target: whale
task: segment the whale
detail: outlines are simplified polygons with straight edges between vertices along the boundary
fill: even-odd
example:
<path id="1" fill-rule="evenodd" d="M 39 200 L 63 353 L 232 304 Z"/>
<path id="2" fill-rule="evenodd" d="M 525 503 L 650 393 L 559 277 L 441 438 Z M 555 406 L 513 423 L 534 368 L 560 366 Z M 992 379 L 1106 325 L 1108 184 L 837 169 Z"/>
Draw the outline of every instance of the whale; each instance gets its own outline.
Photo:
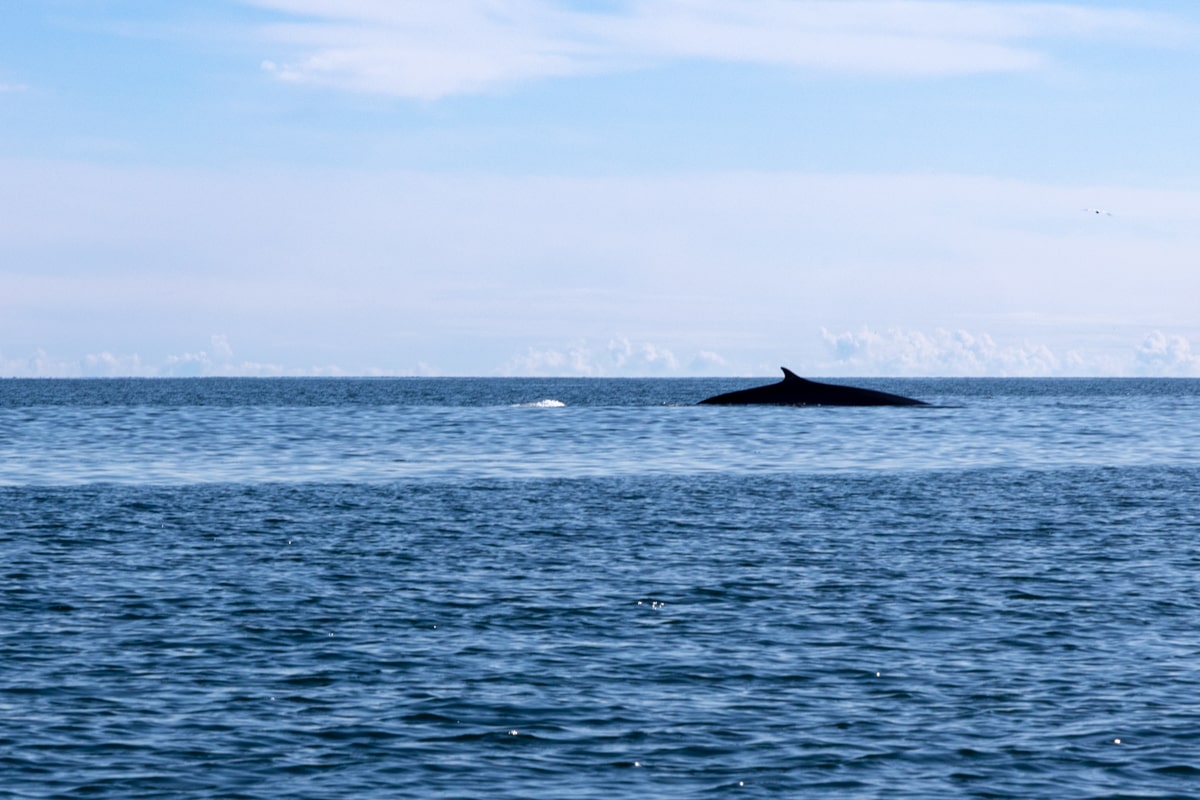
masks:
<path id="1" fill-rule="evenodd" d="M 848 386 L 822 383 L 801 378 L 785 367 L 781 367 L 784 377 L 781 382 L 717 395 L 700 401 L 701 405 L 737 405 L 760 404 L 803 406 L 915 406 L 927 405 L 923 401 L 879 391 Z"/>

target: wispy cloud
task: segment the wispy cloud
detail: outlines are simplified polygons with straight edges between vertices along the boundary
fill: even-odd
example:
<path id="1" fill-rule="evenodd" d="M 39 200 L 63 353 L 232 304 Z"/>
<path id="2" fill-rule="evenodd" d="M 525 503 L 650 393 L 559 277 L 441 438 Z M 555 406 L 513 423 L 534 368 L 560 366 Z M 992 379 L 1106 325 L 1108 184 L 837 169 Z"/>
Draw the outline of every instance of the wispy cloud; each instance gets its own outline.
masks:
<path id="1" fill-rule="evenodd" d="M 276 50 L 284 51 L 263 61 L 263 69 L 286 81 L 424 99 L 484 91 L 526 80 L 640 68 L 680 60 L 705 60 L 891 76 L 931 76 L 1030 70 L 1053 61 L 1048 40 L 1105 37 L 1156 42 L 1175 35 L 1166 19 L 1138 11 L 1065 4 L 905 0 L 630 0 L 605 11 L 584 11 L 555 0 L 462 0 L 434 3 L 395 3 L 388 0 L 246 0 L 297 18 L 265 29 Z"/>

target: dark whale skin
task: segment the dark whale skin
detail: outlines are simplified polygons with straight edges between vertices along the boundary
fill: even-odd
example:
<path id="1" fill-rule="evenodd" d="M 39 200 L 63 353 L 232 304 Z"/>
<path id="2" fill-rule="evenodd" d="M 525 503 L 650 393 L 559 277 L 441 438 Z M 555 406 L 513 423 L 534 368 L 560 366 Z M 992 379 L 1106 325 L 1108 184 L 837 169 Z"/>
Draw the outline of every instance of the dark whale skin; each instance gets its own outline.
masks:
<path id="1" fill-rule="evenodd" d="M 801 378 L 783 366 L 784 379 L 778 383 L 726 393 L 702 400 L 699 404 L 716 405 L 738 405 L 761 404 L 805 406 L 811 405 L 832 406 L 914 406 L 927 405 L 922 401 L 884 392 L 853 387 L 821 383 Z"/>

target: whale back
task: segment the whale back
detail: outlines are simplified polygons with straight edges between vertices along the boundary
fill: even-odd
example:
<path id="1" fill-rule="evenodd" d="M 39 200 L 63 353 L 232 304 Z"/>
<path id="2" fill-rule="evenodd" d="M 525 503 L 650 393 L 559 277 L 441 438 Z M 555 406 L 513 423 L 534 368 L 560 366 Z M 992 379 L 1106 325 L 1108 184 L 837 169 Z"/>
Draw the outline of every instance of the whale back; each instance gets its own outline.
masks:
<path id="1" fill-rule="evenodd" d="M 755 404 L 788 405 L 877 406 L 894 405 L 926 405 L 922 401 L 875 390 L 817 382 L 802 378 L 787 368 L 782 366 L 783 380 L 777 383 L 727 393 L 701 400 L 700 404 L 721 405 L 746 405 Z"/>

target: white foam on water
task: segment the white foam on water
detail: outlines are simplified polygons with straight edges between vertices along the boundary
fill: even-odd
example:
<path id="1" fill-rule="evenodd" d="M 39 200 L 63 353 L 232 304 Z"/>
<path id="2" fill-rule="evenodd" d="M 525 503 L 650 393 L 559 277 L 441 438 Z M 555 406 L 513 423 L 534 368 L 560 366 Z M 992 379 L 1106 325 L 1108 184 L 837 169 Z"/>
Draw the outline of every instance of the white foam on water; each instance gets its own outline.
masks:
<path id="1" fill-rule="evenodd" d="M 533 402 L 516 404 L 516 407 L 554 408 L 561 408 L 567 405 L 561 401 L 554 399 L 544 399 L 539 401 Z"/>

